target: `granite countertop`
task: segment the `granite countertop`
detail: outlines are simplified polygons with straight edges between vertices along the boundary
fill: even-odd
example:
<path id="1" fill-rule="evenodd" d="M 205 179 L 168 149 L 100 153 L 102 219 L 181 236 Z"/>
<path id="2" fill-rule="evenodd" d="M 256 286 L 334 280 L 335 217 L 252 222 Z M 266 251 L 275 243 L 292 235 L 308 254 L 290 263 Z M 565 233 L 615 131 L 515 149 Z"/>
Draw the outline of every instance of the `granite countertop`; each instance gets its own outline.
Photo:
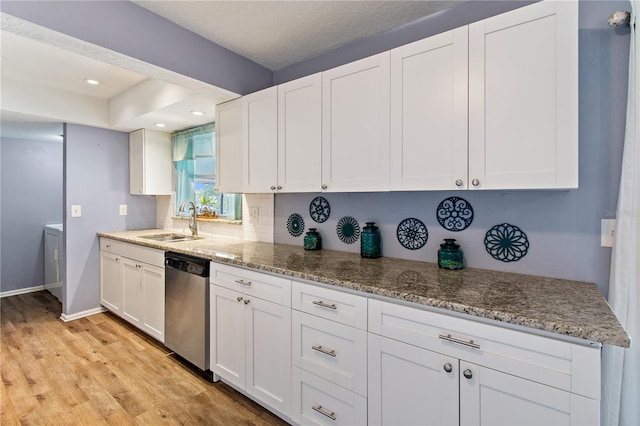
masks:
<path id="1" fill-rule="evenodd" d="M 619 322 L 595 284 L 590 283 L 469 268 L 458 271 L 442 270 L 434 263 L 405 260 L 393 258 L 363 259 L 358 254 L 327 250 L 307 251 L 298 246 L 245 241 L 220 237 L 206 236 L 201 240 L 165 243 L 144 239 L 139 236 L 166 233 L 166 229 L 98 233 L 99 236 L 159 249 L 193 255 L 198 257 L 327 284 L 484 318 L 592 341 L 624 347 L 630 347 L 630 338 Z"/>

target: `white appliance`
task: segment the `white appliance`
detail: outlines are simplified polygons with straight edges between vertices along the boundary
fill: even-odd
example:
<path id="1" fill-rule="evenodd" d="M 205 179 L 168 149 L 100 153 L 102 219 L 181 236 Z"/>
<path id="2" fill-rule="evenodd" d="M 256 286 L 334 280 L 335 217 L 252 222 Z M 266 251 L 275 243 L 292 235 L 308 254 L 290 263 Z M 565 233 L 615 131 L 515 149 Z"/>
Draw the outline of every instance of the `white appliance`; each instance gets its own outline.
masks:
<path id="1" fill-rule="evenodd" d="M 47 224 L 44 229 L 44 287 L 54 296 L 60 301 L 62 297 L 62 287 L 63 285 L 61 273 L 61 258 L 63 239 L 63 224 Z"/>

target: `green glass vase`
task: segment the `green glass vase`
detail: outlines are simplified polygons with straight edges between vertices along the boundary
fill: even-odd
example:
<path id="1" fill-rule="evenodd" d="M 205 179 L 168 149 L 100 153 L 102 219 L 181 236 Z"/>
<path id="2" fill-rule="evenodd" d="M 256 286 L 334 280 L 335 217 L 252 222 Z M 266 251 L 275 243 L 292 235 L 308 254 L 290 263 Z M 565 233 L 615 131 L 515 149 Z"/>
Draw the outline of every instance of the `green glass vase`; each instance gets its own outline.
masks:
<path id="1" fill-rule="evenodd" d="M 366 258 L 378 258 L 382 256 L 381 251 L 381 234 L 379 228 L 375 226 L 375 222 L 366 222 L 366 225 L 363 229 L 361 235 L 361 257 Z"/>
<path id="2" fill-rule="evenodd" d="M 304 236 L 303 247 L 306 250 L 320 250 L 322 247 L 322 241 L 321 237 L 316 228 L 310 228 Z"/>
<path id="3" fill-rule="evenodd" d="M 445 243 L 439 245 L 441 247 L 438 251 L 438 264 L 439 268 L 453 270 L 463 269 L 463 253 L 459 245 L 455 243 L 456 239 L 444 239 Z"/>

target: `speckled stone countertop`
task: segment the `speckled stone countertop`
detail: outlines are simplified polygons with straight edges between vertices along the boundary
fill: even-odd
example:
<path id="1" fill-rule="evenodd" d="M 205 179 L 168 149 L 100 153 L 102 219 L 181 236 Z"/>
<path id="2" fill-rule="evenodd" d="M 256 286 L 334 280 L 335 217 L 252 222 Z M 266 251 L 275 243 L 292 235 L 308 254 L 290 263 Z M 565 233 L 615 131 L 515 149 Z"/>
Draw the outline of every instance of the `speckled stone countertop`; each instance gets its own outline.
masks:
<path id="1" fill-rule="evenodd" d="M 412 261 L 393 258 L 363 259 L 358 254 L 327 250 L 305 251 L 299 246 L 253 242 L 210 236 L 194 241 L 162 243 L 140 237 L 146 235 L 167 233 L 167 230 L 156 229 L 116 232 L 102 232 L 99 236 L 159 249 L 193 255 L 199 257 L 301 279 L 309 280 L 484 318 L 592 341 L 624 347 L 630 347 L 630 338 L 595 285 L 590 283 L 468 268 L 460 271 L 441 270 L 435 263 Z"/>

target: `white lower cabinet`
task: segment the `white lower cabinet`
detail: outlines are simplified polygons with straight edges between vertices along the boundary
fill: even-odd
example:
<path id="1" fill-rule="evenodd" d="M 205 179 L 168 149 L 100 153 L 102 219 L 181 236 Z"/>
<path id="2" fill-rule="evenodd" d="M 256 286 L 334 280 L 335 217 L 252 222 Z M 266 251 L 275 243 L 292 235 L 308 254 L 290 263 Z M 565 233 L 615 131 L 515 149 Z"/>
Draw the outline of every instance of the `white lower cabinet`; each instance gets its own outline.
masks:
<path id="1" fill-rule="evenodd" d="M 369 299 L 369 364 L 368 407 L 369 423 L 373 425 L 428 425 L 432 424 L 491 425 L 586 425 L 599 423 L 600 375 L 599 348 L 565 342 L 450 316 Z"/>
<path id="2" fill-rule="evenodd" d="M 164 255 L 163 251 L 115 241 L 102 238 L 100 243 L 101 247 L 101 273 L 100 290 L 101 304 L 105 307 L 161 342 L 164 342 L 164 310 L 165 286 Z"/>
<path id="3" fill-rule="evenodd" d="M 289 417 L 291 404 L 291 310 L 289 305 L 283 305 L 262 299 L 251 294 L 234 290 L 215 284 L 215 277 L 220 276 L 216 264 L 212 262 L 211 309 L 211 359 L 210 363 L 212 371 L 226 381 L 282 415 Z M 221 265 L 225 272 L 236 272 L 241 286 L 246 286 L 249 292 L 254 290 L 255 278 L 261 274 Z M 283 285 L 283 292 L 290 292 L 290 286 Z M 244 276 L 245 271 L 251 278 Z M 281 279 L 284 284 L 289 281 Z"/>

